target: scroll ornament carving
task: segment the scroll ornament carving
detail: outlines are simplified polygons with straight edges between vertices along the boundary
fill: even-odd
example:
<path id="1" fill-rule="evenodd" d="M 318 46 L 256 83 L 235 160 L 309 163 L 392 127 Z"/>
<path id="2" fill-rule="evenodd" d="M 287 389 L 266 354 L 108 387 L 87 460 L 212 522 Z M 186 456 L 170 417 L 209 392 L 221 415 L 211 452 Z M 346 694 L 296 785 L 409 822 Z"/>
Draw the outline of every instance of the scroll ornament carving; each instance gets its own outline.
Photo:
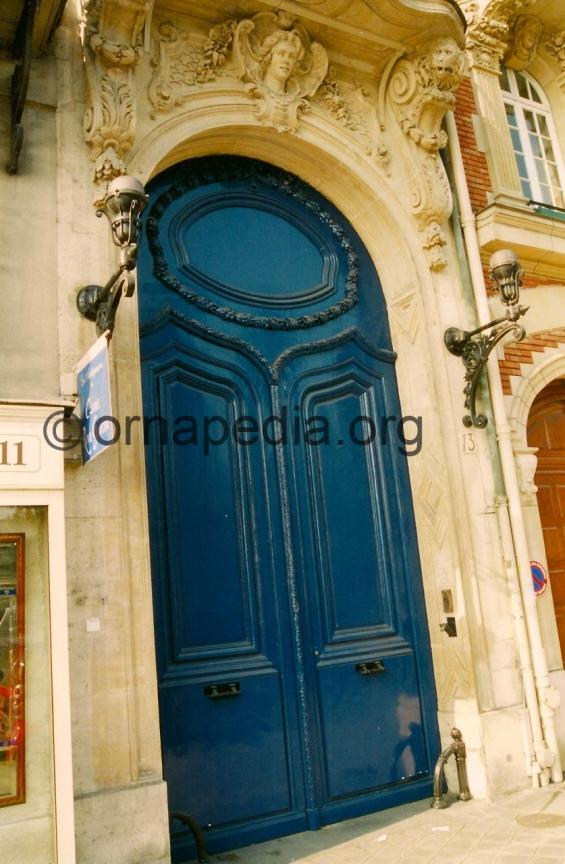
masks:
<path id="1" fill-rule="evenodd" d="M 423 237 L 422 244 L 427 253 L 431 270 L 442 270 L 447 262 L 443 248 L 447 243 L 441 223 L 450 216 L 452 201 L 448 180 L 438 153 L 447 143 L 447 136 L 441 125 L 445 113 L 454 107 L 454 91 L 462 79 L 464 62 L 462 51 L 452 38 L 439 38 L 409 59 L 400 60 L 393 71 L 389 86 L 389 97 L 401 128 L 413 149 L 413 172 L 409 179 L 411 210 L 419 220 Z"/>
<path id="2" fill-rule="evenodd" d="M 136 118 L 133 72 L 142 51 L 143 33 L 147 17 L 152 8 L 153 0 L 83 0 L 83 42 L 90 103 L 86 111 L 83 123 L 86 140 L 91 145 L 91 157 L 95 164 L 93 173 L 95 182 L 107 182 L 125 172 L 124 157 L 134 142 Z"/>

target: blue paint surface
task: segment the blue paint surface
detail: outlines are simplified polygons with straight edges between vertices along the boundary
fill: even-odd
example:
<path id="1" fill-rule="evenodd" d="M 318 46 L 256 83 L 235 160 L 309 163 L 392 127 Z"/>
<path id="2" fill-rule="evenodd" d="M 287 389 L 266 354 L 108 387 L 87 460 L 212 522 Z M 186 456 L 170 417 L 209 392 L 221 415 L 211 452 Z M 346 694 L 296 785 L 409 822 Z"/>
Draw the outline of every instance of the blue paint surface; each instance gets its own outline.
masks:
<path id="1" fill-rule="evenodd" d="M 163 759 L 171 809 L 190 812 L 206 827 L 209 847 L 217 851 L 354 816 L 427 795 L 438 748 L 435 695 L 406 460 L 392 426 L 382 434 L 382 417 L 401 417 L 385 304 L 374 265 L 349 223 L 322 197 L 289 175 L 253 160 L 218 157 L 186 163 L 157 177 L 150 186 L 151 201 L 139 261 L 144 413 L 166 418 L 166 444 L 151 429 L 146 446 Z M 242 416 L 287 434 L 276 447 L 260 433 L 255 443 L 237 442 L 231 430 Z M 378 433 L 367 447 L 351 441 L 351 421 L 360 414 L 371 418 Z M 192 840 L 183 828 L 173 828 L 173 857 L 180 862 L 193 856 Z M 313 417 L 330 433 L 326 442 L 305 443 L 306 422 Z M 357 668 L 378 658 L 385 670 L 365 676 Z M 224 684 L 231 695 L 212 700 L 204 688 Z M 217 443 L 205 443 L 204 428 L 212 416 Z M 173 431 L 184 424 L 184 439 L 173 442 Z M 237 247 L 241 237 L 254 238 L 252 245 Z M 214 214 L 198 222 L 194 213 Z M 230 430 L 221 444 L 223 425 Z"/>

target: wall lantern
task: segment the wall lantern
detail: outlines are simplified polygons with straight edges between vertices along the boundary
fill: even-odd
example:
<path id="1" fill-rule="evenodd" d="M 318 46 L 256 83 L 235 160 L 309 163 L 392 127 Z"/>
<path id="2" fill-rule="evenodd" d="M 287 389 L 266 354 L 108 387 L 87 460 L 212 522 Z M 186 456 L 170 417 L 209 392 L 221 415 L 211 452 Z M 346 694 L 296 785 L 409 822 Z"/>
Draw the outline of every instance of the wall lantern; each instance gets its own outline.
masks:
<path id="1" fill-rule="evenodd" d="M 112 334 L 114 328 L 116 311 L 122 295 L 132 296 L 135 286 L 135 280 L 132 272 L 135 268 L 141 225 L 140 216 L 146 205 L 148 198 L 140 181 L 130 176 L 119 176 L 111 182 L 101 207 L 97 211 L 97 216 L 106 215 L 111 226 L 113 241 L 121 250 L 119 266 L 104 286 L 90 285 L 81 288 L 77 296 L 77 306 L 82 316 L 96 323 L 96 329 L 99 335 L 107 331 Z"/>
<path id="2" fill-rule="evenodd" d="M 519 306 L 519 292 L 522 281 L 523 271 L 517 256 L 512 250 L 502 249 L 494 253 L 490 258 L 489 274 L 499 292 L 502 301 L 507 308 L 505 315 L 471 331 L 466 331 L 453 327 L 445 331 L 444 338 L 446 347 L 453 354 L 462 358 L 465 369 L 465 407 L 471 412 L 463 417 L 463 424 L 467 427 L 485 428 L 488 421 L 485 415 L 476 413 L 476 397 L 479 378 L 494 347 L 507 335 L 512 332 L 517 342 L 525 337 L 525 329 L 517 323 L 519 318 L 527 312 L 528 307 Z M 488 333 L 483 333 L 490 328 L 494 328 Z"/>

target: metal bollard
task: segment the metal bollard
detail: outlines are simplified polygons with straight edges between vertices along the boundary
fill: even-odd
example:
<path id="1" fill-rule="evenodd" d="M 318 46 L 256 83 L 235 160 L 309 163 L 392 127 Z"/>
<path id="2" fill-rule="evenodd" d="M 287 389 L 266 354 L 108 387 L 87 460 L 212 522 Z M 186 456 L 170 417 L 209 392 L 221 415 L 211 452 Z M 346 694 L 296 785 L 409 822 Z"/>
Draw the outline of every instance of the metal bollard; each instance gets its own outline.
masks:
<path id="1" fill-rule="evenodd" d="M 455 755 L 459 787 L 459 800 L 463 801 L 467 801 L 471 799 L 471 795 L 469 791 L 466 768 L 466 748 L 462 738 L 462 734 L 460 730 L 454 727 L 451 731 L 451 735 L 454 740 L 452 744 L 442 752 L 437 761 L 434 772 L 432 808 L 438 809 L 442 809 L 448 806 L 442 795 L 442 783 L 444 776 L 445 765 L 452 754 Z"/>
<path id="2" fill-rule="evenodd" d="M 195 841 L 197 853 L 197 860 L 198 864 L 208 864 L 209 859 L 203 832 L 200 826 L 191 814 L 174 811 L 170 813 L 170 818 L 179 820 L 191 830 Z"/>

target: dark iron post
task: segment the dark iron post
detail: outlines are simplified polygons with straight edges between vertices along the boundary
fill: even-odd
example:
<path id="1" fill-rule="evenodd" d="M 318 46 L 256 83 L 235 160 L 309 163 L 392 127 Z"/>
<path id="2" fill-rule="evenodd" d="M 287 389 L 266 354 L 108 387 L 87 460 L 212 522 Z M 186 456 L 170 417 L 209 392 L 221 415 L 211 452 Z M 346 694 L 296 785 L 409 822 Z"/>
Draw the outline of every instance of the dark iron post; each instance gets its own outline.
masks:
<path id="1" fill-rule="evenodd" d="M 432 808 L 438 809 L 442 809 L 448 806 L 442 795 L 442 782 L 444 778 L 445 765 L 452 754 L 455 755 L 459 787 L 459 800 L 464 801 L 470 800 L 471 796 L 468 785 L 466 766 L 466 748 L 462 738 L 462 734 L 460 730 L 454 727 L 451 731 L 451 735 L 453 739 L 453 743 L 441 753 L 437 760 L 434 772 Z"/>

